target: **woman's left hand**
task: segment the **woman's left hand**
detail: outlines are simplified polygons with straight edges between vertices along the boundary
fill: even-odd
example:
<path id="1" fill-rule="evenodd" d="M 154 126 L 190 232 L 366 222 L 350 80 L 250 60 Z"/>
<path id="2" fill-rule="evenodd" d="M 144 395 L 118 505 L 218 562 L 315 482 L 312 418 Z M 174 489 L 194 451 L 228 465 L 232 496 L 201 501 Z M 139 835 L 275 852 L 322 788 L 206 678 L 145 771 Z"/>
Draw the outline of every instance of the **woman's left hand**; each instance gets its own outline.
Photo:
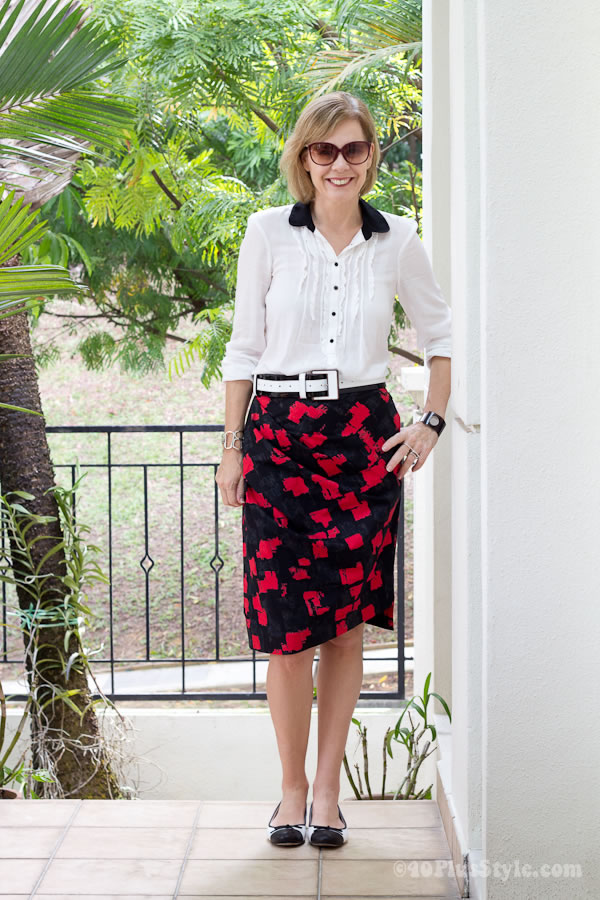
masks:
<path id="1" fill-rule="evenodd" d="M 404 459 L 403 463 L 397 473 L 397 477 L 400 481 L 409 470 L 416 471 L 420 469 L 438 440 L 439 436 L 436 431 L 425 423 L 417 422 L 400 429 L 380 446 L 383 452 L 397 445 L 401 445 L 389 460 L 386 466 L 387 470 L 391 471 Z M 415 454 L 410 452 L 410 447 L 419 454 L 418 460 Z"/>

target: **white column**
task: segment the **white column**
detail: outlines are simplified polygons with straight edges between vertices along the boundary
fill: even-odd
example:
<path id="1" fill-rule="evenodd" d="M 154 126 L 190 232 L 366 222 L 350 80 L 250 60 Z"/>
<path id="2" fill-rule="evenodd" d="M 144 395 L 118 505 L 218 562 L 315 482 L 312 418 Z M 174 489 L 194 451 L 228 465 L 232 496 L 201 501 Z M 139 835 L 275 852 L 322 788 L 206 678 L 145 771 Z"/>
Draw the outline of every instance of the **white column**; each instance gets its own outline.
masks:
<path id="1" fill-rule="evenodd" d="M 450 704 L 452 692 L 451 603 L 451 496 L 450 473 L 452 429 L 452 399 L 445 414 L 447 425 L 426 465 L 414 476 L 414 556 L 415 578 L 414 609 L 415 635 L 415 694 L 421 694 L 427 672 L 433 672 L 430 689 L 436 689 Z M 423 240 L 445 299 L 452 306 L 450 291 L 450 260 L 448 238 L 450 212 L 449 127 L 447 0 L 435 0 L 435 17 L 431 9 L 431 2 L 425 2 L 423 10 Z M 425 395 L 426 399 L 429 370 L 425 370 Z M 442 708 L 435 700 L 435 706 L 440 712 Z"/>
<path id="2" fill-rule="evenodd" d="M 453 714 L 450 748 L 447 741 L 439 770 L 462 852 L 476 853 L 481 847 L 481 551 L 479 521 L 480 497 L 479 290 L 479 199 L 478 92 L 477 69 L 470 71 L 471 60 L 477 49 L 476 0 L 428 0 L 423 8 L 424 74 L 424 203 L 426 227 L 431 222 L 431 254 L 438 277 L 453 308 L 453 346 L 452 391 L 447 419 L 446 444 L 436 447 L 437 461 L 425 486 L 415 484 L 415 518 L 418 522 L 419 489 L 430 501 L 426 509 L 435 522 L 430 533 L 440 535 L 437 554 L 432 554 L 438 586 L 445 580 L 444 607 L 416 605 L 416 628 L 420 613 L 424 616 L 416 643 L 430 648 L 436 675 L 450 667 L 452 676 L 436 677 L 436 687 L 451 685 L 450 703 Z M 430 635 L 430 644 L 420 634 Z"/>
<path id="3" fill-rule="evenodd" d="M 472 862 L 480 861 L 482 845 L 482 742 L 481 621 L 480 462 L 481 445 L 480 424 L 480 285 L 479 248 L 480 241 L 479 86 L 477 59 L 477 0 L 450 0 L 449 44 L 450 48 L 451 212 L 448 242 L 451 249 L 453 312 L 453 369 L 452 400 L 453 404 L 452 527 L 453 560 L 452 567 L 452 667 L 453 689 L 452 753 L 449 765 L 440 772 L 455 820 L 458 841 L 463 854 L 468 852 Z"/>
<path id="4" fill-rule="evenodd" d="M 600 333 L 600 272 L 597 261 L 600 238 L 598 146 L 600 142 L 600 88 L 597 36 L 600 32 L 600 9 L 590 1 L 566 7 L 555 0 L 525 4 L 518 0 L 451 0 L 452 226 L 452 289 L 454 320 L 453 398 L 453 659 L 452 798 L 472 867 L 484 860 L 498 873 L 471 875 L 471 897 L 578 900 L 599 896 L 598 838 L 600 717 L 594 712 L 600 638 L 598 528 L 600 502 L 598 388 Z M 525 865 L 539 874 L 526 878 Z M 481 527 L 480 554 L 476 532 Z"/>

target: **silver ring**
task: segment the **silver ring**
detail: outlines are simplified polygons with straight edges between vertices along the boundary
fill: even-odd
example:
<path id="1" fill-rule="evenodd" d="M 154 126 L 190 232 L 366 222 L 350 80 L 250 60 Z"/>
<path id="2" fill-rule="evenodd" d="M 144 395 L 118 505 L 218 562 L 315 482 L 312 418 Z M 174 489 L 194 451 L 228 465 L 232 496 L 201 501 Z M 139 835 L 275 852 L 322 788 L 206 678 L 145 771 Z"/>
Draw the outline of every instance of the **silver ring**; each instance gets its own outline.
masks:
<path id="1" fill-rule="evenodd" d="M 418 459 L 420 458 L 420 454 L 415 451 L 411 446 L 407 444 L 405 445 L 409 448 L 409 452 L 412 452 L 417 458 Z"/>

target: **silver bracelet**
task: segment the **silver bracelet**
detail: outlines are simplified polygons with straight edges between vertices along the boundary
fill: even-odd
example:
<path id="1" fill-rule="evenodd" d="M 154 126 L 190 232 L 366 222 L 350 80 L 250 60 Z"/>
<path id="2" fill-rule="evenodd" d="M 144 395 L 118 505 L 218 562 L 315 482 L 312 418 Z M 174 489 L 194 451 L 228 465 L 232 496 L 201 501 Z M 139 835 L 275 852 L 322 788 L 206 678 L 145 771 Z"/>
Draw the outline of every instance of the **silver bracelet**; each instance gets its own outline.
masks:
<path id="1" fill-rule="evenodd" d="M 233 431 L 231 430 L 224 430 L 222 437 L 222 442 L 224 449 L 233 449 L 242 450 L 243 446 L 243 429 Z M 228 444 L 227 442 L 227 436 L 228 434 L 233 436 Z M 237 440 L 239 443 L 235 444 Z"/>

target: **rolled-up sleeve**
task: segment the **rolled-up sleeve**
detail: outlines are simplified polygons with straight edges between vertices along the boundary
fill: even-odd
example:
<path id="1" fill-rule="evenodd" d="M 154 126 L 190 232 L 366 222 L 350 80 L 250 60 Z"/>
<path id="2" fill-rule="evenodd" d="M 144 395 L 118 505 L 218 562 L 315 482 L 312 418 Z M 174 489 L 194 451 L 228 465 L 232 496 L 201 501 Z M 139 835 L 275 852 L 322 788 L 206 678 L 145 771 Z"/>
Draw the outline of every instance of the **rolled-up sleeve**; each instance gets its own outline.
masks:
<path id="1" fill-rule="evenodd" d="M 425 363 L 430 369 L 432 357 L 437 355 L 451 358 L 451 334 L 452 312 L 445 300 L 440 287 L 436 279 L 426 250 L 419 236 L 416 222 L 412 221 L 410 234 L 399 251 L 398 259 L 397 290 L 398 299 L 416 331 L 418 346 L 424 350 Z"/>
<path id="2" fill-rule="evenodd" d="M 266 235 L 257 221 L 257 213 L 252 213 L 248 219 L 246 230 L 240 248 L 238 259 L 234 314 L 231 337 L 226 345 L 221 367 L 223 381 L 243 379 L 252 380 L 254 371 L 266 345 L 265 297 L 271 281 L 272 265 L 270 249 Z"/>

